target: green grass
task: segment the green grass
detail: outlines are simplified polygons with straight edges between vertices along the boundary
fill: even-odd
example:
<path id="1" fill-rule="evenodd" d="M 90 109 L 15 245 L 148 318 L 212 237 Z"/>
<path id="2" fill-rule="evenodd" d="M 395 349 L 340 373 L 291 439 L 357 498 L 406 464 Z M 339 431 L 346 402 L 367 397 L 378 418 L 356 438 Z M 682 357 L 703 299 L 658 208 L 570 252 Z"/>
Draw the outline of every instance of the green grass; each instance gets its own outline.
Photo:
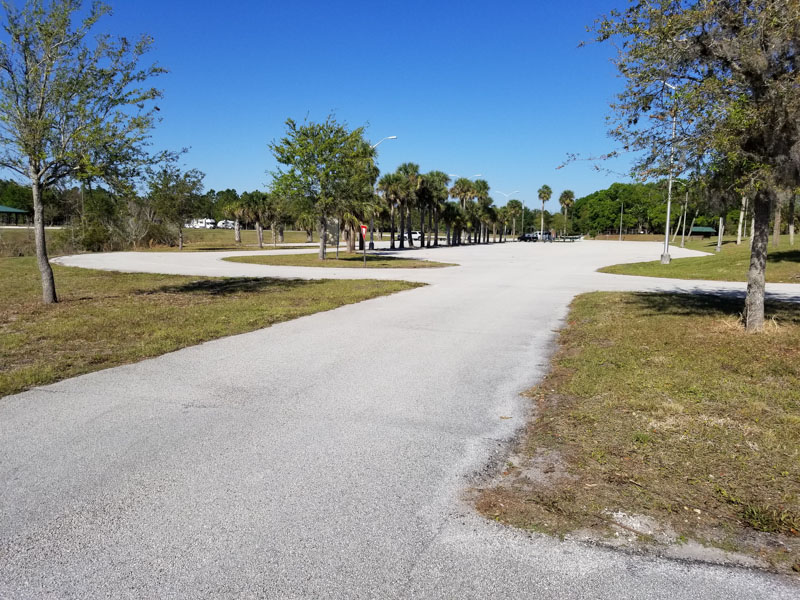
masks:
<path id="1" fill-rule="evenodd" d="M 711 252 L 711 256 L 674 259 L 667 265 L 663 265 L 658 261 L 615 265 L 600 269 L 600 272 L 617 274 L 684 279 L 700 279 L 730 281 L 746 281 L 750 257 L 749 241 L 745 239 L 739 247 L 735 243 L 735 238 L 724 238 L 721 253 L 715 253 L 716 241 L 705 240 L 687 243 L 686 248 Z M 781 236 L 778 248 L 773 247 L 770 240 L 767 262 L 766 281 L 772 283 L 800 283 L 800 239 L 795 249 L 789 245 L 788 236 Z"/>
<path id="2" fill-rule="evenodd" d="M 340 251 L 338 260 L 334 251 L 329 251 L 327 258 L 323 261 L 319 259 L 317 253 L 274 255 L 256 255 L 231 257 L 224 259 L 232 262 L 236 262 L 269 265 L 315 267 L 364 268 L 364 255 L 359 253 L 346 253 Z M 454 266 L 453 264 L 424 260 L 411 259 L 368 253 L 366 259 L 366 268 L 405 268 L 409 269 L 422 268 L 432 268 Z"/>
<path id="3" fill-rule="evenodd" d="M 109 272 L 54 266 L 60 302 L 55 305 L 42 305 L 38 271 L 33 258 L 0 258 L 0 396 L 92 371 L 140 360 L 220 337 L 250 331 L 302 316 L 379 296 L 413 288 L 420 284 L 395 281 L 345 280 L 300 281 L 259 278 L 209 278 Z"/>
<path id="4" fill-rule="evenodd" d="M 242 244 L 236 244 L 234 240 L 234 231 L 221 229 L 184 229 L 185 251 L 253 250 L 258 248 L 256 232 L 252 230 L 241 230 Z M 8 257 L 31 256 L 35 254 L 34 236 L 32 228 L 8 228 L 0 227 L 0 257 Z M 71 229 L 64 229 L 48 229 L 46 233 L 49 256 L 56 256 L 79 251 L 72 237 Z M 307 234 L 302 231 L 285 231 L 283 244 L 307 244 Z M 142 251 L 178 251 L 177 247 L 157 245 L 152 247 L 145 246 L 131 249 Z M 272 245 L 271 231 L 264 231 L 264 248 L 269 249 Z M 319 239 L 316 232 L 313 236 L 313 242 L 317 243 Z M 380 236 L 376 235 L 375 240 L 380 241 Z M 383 239 L 389 239 L 386 234 Z"/>
<path id="5" fill-rule="evenodd" d="M 515 459 L 497 485 L 481 492 L 477 507 L 487 515 L 518 527 L 560 534 L 579 529 L 593 530 L 599 535 L 611 535 L 610 514 L 617 511 L 650 516 L 674 531 L 677 539 L 692 539 L 765 558 L 782 571 L 800 563 L 800 306 L 773 303 L 767 306 L 769 328 L 764 334 L 746 334 L 738 323 L 741 301 L 702 296 L 660 294 L 596 293 L 579 296 L 573 303 L 550 374 L 528 394 L 536 408 Z"/>

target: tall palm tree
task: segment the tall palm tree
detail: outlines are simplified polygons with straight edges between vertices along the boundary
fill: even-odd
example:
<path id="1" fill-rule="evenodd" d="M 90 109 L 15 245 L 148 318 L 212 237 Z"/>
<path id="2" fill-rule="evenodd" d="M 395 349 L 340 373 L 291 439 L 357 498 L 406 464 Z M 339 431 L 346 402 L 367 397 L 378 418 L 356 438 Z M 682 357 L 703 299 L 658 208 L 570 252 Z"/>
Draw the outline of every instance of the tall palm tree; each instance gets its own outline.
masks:
<path id="1" fill-rule="evenodd" d="M 462 177 L 457 179 L 450 191 L 450 195 L 455 198 L 458 198 L 462 212 L 466 213 L 468 201 L 471 201 L 474 196 L 474 186 L 471 180 Z M 461 233 L 459 228 L 459 242 Z"/>
<path id="2" fill-rule="evenodd" d="M 439 220 L 443 209 L 449 194 L 448 186 L 450 182 L 449 176 L 443 172 L 434 170 L 424 174 L 423 183 L 430 195 L 430 208 L 433 214 L 433 246 L 438 247 L 439 243 Z M 428 242 L 428 247 L 431 247 L 430 236 Z"/>
<path id="3" fill-rule="evenodd" d="M 522 203 L 517 199 L 510 199 L 506 205 L 508 216 L 512 223 L 512 236 L 516 236 L 516 220 L 522 215 L 523 207 Z"/>
<path id="4" fill-rule="evenodd" d="M 403 190 L 403 198 L 402 202 L 405 214 L 401 214 L 401 229 L 407 236 L 409 248 L 413 248 L 413 243 L 411 236 L 413 227 L 411 221 L 411 209 L 416 201 L 416 192 L 420 185 L 420 180 L 419 165 L 412 163 L 403 163 L 397 168 L 396 173 L 403 177 L 407 183 Z M 400 249 L 404 248 L 403 242 L 405 242 L 401 236 L 400 245 Z M 405 232 L 403 226 L 404 220 L 405 218 Z"/>
<path id="5" fill-rule="evenodd" d="M 480 209 L 477 214 L 479 219 L 476 225 L 480 230 L 476 232 L 476 243 L 483 243 L 488 233 L 488 227 L 486 224 L 486 210 L 491 202 L 489 195 L 489 185 L 487 181 L 482 179 L 478 179 L 473 183 L 474 191 L 474 199 L 478 202 Z"/>
<path id="6" fill-rule="evenodd" d="M 395 220 L 395 209 L 401 201 L 403 193 L 403 188 L 406 181 L 397 173 L 392 173 L 382 176 L 378 183 L 378 189 L 383 195 L 385 201 L 388 205 L 390 210 L 391 227 L 390 236 L 390 248 L 395 250 L 395 237 L 396 233 Z"/>
<path id="7" fill-rule="evenodd" d="M 559 201 L 564 211 L 565 216 L 564 235 L 566 235 L 569 229 L 568 222 L 568 213 L 569 209 L 574 203 L 575 199 L 575 195 L 573 191 L 569 190 L 564 190 L 559 197 Z"/>
<path id="8" fill-rule="evenodd" d="M 542 202 L 541 224 L 540 229 L 540 233 L 544 236 L 544 207 L 546 202 L 551 198 L 552 194 L 552 190 L 549 186 L 545 184 L 538 191 L 538 197 Z"/>

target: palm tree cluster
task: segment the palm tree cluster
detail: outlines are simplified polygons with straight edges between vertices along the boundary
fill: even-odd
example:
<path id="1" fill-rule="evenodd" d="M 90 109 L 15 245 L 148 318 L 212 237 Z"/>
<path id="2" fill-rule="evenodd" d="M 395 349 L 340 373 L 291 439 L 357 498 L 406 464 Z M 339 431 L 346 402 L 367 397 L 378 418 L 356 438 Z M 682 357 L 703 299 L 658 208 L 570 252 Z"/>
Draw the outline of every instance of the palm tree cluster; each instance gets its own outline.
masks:
<path id="1" fill-rule="evenodd" d="M 444 224 L 447 245 L 490 243 L 490 226 L 496 242 L 499 224 L 501 242 L 512 214 L 506 207 L 497 208 L 489 194 L 488 181 L 457 178 L 450 188 L 451 178 L 443 172 L 436 170 L 421 174 L 418 165 L 413 163 L 403 163 L 395 172 L 384 175 L 378 182 L 378 189 L 390 213 L 391 248 L 395 248 L 395 239 L 399 241 L 398 248 L 414 247 L 411 232 L 413 228 L 413 210 L 417 213 L 420 235 L 420 245 L 424 247 L 437 247 L 440 243 L 440 226 Z M 398 220 L 400 233 L 396 236 Z"/>

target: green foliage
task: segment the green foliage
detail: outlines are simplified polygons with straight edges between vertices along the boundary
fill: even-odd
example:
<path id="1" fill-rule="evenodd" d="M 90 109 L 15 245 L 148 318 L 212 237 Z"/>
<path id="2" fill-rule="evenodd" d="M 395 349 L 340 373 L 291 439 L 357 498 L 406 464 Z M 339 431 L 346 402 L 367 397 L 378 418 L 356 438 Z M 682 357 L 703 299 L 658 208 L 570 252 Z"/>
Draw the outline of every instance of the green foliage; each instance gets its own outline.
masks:
<path id="1" fill-rule="evenodd" d="M 203 179 L 205 175 L 197 169 L 183 171 L 173 162 L 167 162 L 160 168 L 149 173 L 147 183 L 150 196 L 156 216 L 160 221 L 180 230 L 184 225 L 186 221 L 197 214 L 197 210 L 202 201 Z"/>
<path id="2" fill-rule="evenodd" d="M 286 121 L 287 133 L 281 140 L 270 143 L 270 148 L 280 166 L 275 175 L 281 182 L 281 188 L 296 197 L 306 199 L 319 217 L 336 214 L 341 202 L 356 195 L 362 199 L 371 192 L 378 174 L 373 160 L 374 151 L 365 140 L 363 126 L 350 131 L 346 123 L 338 123 L 333 116 L 329 116 L 323 123 L 307 122 L 299 124 L 291 118 Z"/>

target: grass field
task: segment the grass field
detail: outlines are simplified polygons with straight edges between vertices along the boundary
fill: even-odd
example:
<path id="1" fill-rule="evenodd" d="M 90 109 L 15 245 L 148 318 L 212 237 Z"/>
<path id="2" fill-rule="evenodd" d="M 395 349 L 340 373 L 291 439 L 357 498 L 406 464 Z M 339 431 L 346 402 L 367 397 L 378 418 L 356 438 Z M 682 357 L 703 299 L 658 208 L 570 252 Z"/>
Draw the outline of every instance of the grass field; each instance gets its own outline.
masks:
<path id="1" fill-rule="evenodd" d="M 184 251 L 211 251 L 252 250 L 258 248 L 256 230 L 241 230 L 242 244 L 236 244 L 234 240 L 234 231 L 222 229 L 184 229 Z M 35 252 L 33 228 L 0 228 L 0 257 L 32 256 Z M 71 236 L 71 230 L 66 229 L 47 229 L 48 254 L 53 257 L 68 253 L 79 252 Z M 285 231 L 283 244 L 307 244 L 307 234 L 302 231 Z M 177 246 L 164 246 L 158 245 L 153 247 L 145 246 L 134 249 L 142 251 L 178 251 Z M 265 250 L 272 247 L 272 231 L 266 230 L 263 236 Z M 312 241 L 317 244 L 320 238 L 314 232 Z M 375 241 L 381 241 L 381 235 L 375 234 Z M 383 240 L 389 240 L 388 233 L 383 235 Z"/>
<path id="2" fill-rule="evenodd" d="M 578 297 L 573 303 L 550 374 L 527 394 L 535 408 L 535 419 L 528 425 L 521 443 L 496 485 L 480 492 L 478 507 L 485 515 L 518 527 L 558 534 L 587 529 L 600 536 L 613 536 L 615 512 L 654 518 L 674 544 L 691 539 L 723 549 L 741 551 L 764 559 L 780 571 L 800 567 L 800 306 L 768 303 L 767 320 L 773 324 L 764 334 L 746 334 L 737 323 L 742 302 L 706 296 L 655 294 L 592 293 Z"/>
<path id="3" fill-rule="evenodd" d="M 277 255 L 261 255 L 241 256 L 226 258 L 226 261 L 267 265 L 295 266 L 331 268 L 364 268 L 364 254 L 340 252 L 338 260 L 334 251 L 330 251 L 325 260 L 321 261 L 316 253 Z M 408 269 L 445 267 L 454 265 L 450 263 L 411 259 L 368 253 L 366 257 L 366 268 L 404 268 Z"/>
<path id="4" fill-rule="evenodd" d="M 715 254 L 716 240 L 694 241 L 686 244 L 687 248 L 713 253 L 710 256 L 674 259 L 667 265 L 661 265 L 659 260 L 649 262 L 615 265 L 600 269 L 601 272 L 618 274 L 683 279 L 700 279 L 734 281 L 746 281 L 750 257 L 749 241 L 745 240 L 738 247 L 735 243 L 735 238 L 724 238 L 721 252 Z M 766 273 L 766 281 L 773 283 L 800 283 L 800 240 L 795 247 L 790 246 L 788 236 L 781 236 L 778 248 L 773 247 L 770 240 Z"/>
<path id="5" fill-rule="evenodd" d="M 61 302 L 55 305 L 42 305 L 38 271 L 33 258 L 0 258 L 0 396 L 81 374 L 158 355 L 212 339 L 262 328 L 278 322 L 415 287 L 420 284 L 394 281 L 350 280 L 299 281 L 258 278 L 207 278 L 108 272 L 53 266 Z"/>

